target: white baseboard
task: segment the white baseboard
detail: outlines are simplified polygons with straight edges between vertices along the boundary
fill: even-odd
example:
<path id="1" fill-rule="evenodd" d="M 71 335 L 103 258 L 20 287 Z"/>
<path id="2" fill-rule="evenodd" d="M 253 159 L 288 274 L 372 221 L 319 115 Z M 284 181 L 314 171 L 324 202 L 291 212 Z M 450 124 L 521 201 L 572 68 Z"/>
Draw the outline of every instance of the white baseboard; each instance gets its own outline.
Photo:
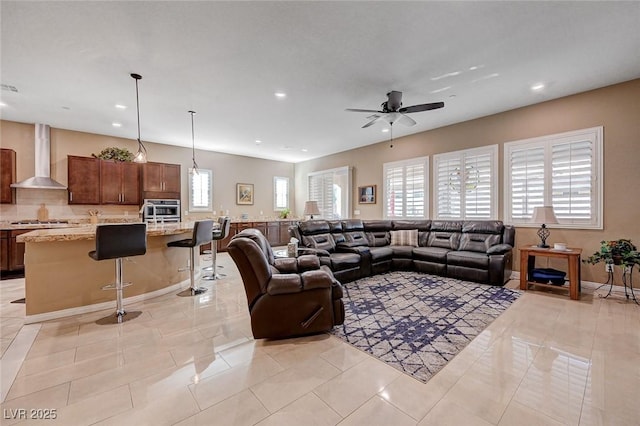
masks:
<path id="1" fill-rule="evenodd" d="M 75 315 L 83 314 L 102 310 L 111 309 L 115 310 L 115 300 L 112 301 L 55 311 L 32 315 L 25 316 L 24 324 L 31 324 L 60 318 Z M 128 297 L 123 300 L 123 304 L 126 305 L 147 300 L 153 298 L 169 293 L 177 291 L 190 286 L 190 281 L 187 279 L 168 287 L 144 294 Z"/>

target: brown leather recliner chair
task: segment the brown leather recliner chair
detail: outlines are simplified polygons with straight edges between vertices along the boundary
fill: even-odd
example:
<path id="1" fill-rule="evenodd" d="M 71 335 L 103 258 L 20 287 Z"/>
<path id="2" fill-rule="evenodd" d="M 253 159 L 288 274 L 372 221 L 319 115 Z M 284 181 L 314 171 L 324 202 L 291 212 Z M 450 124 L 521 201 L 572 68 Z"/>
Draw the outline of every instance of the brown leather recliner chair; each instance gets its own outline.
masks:
<path id="1" fill-rule="evenodd" d="M 269 243 L 262 233 L 256 229 L 246 229 L 234 236 L 227 247 L 241 274 L 247 296 L 254 338 L 282 338 L 316 333 L 330 330 L 334 326 L 344 322 L 344 306 L 342 300 L 342 288 L 328 267 L 320 265 L 318 257 L 314 255 L 303 255 L 296 258 L 275 258 Z"/>

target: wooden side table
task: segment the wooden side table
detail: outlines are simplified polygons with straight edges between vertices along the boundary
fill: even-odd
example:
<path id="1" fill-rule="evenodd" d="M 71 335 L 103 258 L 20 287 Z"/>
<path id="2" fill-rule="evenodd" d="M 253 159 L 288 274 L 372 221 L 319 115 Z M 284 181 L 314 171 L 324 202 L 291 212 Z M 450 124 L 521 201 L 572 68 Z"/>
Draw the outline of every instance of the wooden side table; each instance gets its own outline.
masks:
<path id="1" fill-rule="evenodd" d="M 569 248 L 565 250 L 558 250 L 550 248 L 540 248 L 536 246 L 519 247 L 520 253 L 520 290 L 526 290 L 531 286 L 535 286 L 558 289 L 566 289 L 566 285 L 562 286 L 533 282 L 528 279 L 529 271 L 535 267 L 535 256 L 553 258 L 562 258 L 566 259 L 568 263 L 569 295 L 572 300 L 578 300 L 580 297 L 580 260 L 582 249 L 578 248 Z"/>

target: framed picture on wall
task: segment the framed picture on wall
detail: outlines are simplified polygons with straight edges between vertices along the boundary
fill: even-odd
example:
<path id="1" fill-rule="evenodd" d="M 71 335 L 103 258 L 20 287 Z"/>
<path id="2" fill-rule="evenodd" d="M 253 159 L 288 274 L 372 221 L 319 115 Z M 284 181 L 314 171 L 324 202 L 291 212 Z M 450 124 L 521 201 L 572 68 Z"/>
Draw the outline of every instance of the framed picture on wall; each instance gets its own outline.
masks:
<path id="1" fill-rule="evenodd" d="M 376 185 L 370 185 L 368 186 L 364 186 L 358 187 L 358 196 L 360 204 L 376 204 Z"/>
<path id="2" fill-rule="evenodd" d="M 254 205 L 254 184 L 237 183 L 236 188 L 237 198 L 236 203 L 239 205 Z"/>

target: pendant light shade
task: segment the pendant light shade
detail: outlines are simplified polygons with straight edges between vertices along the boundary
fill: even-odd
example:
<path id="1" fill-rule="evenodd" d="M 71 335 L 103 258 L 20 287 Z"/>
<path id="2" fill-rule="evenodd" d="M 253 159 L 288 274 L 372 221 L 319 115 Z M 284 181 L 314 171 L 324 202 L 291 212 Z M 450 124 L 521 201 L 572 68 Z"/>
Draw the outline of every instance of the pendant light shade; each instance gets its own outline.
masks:
<path id="1" fill-rule="evenodd" d="M 191 116 L 191 122 L 192 144 L 192 172 L 195 174 L 199 174 L 198 170 L 198 166 L 195 159 L 195 149 L 194 128 L 194 117 L 195 111 L 188 111 Z"/>
<path id="2" fill-rule="evenodd" d="M 135 81 L 136 87 L 136 97 L 137 119 L 137 128 L 138 134 L 137 138 L 138 144 L 138 150 L 134 157 L 134 162 L 141 163 L 147 163 L 147 152 L 146 148 L 142 142 L 140 136 L 140 116 L 139 101 L 138 84 L 138 80 L 142 79 L 142 76 L 138 74 L 132 73 L 131 76 Z"/>

